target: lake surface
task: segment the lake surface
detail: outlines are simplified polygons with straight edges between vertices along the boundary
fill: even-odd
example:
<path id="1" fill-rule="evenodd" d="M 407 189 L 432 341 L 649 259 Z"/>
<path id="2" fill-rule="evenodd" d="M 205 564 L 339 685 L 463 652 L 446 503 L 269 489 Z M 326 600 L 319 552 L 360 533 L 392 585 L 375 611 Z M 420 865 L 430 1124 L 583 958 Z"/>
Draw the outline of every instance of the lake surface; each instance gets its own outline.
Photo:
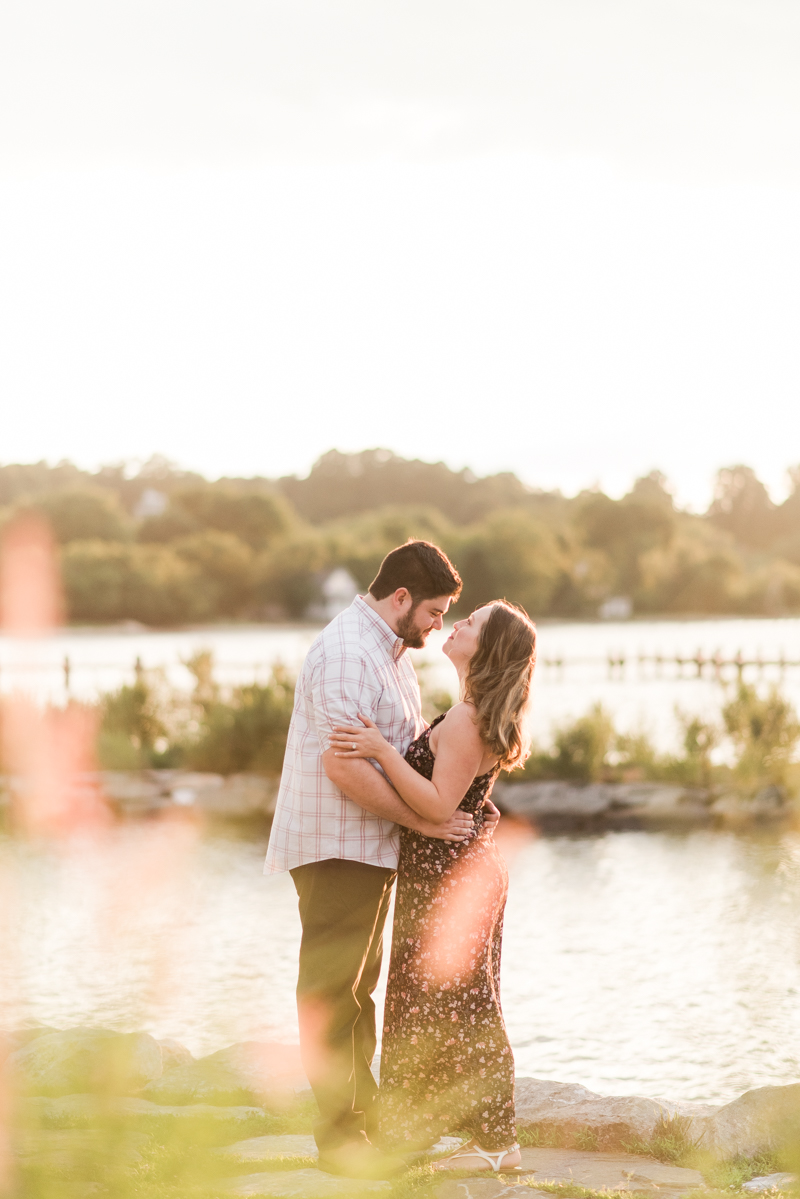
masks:
<path id="1" fill-rule="evenodd" d="M 512 873 L 502 972 L 504 1006 L 519 1073 L 576 1082 L 605 1093 L 726 1101 L 752 1086 L 800 1081 L 800 834 L 793 832 L 754 838 L 704 830 L 681 835 L 627 831 L 594 836 L 537 838 L 509 829 L 502 840 Z M 122 827 L 100 838 L 50 848 L 6 840 L 0 843 L 0 1028 L 34 1020 L 59 1027 L 89 1023 L 176 1037 L 198 1054 L 249 1038 L 297 1041 L 294 994 L 299 928 L 294 891 L 289 876 L 262 877 L 264 841 L 222 836 L 203 839 L 190 822 L 171 821 Z"/>
<path id="2" fill-rule="evenodd" d="M 800 661 L 800 618 L 772 619 L 543 623 L 539 626 L 539 661 L 535 682 L 535 733 L 542 742 L 548 742 L 554 724 L 581 715 L 594 700 L 603 701 L 623 729 L 645 730 L 662 750 L 675 747 L 677 735 L 676 708 L 712 716 L 724 701 L 725 691 L 709 666 L 698 679 L 696 667 L 665 662 L 660 668 L 650 662 L 639 665 L 639 655 L 690 658 L 700 650 L 708 660 L 717 652 L 730 661 L 740 651 L 745 658 Z M 217 627 L 169 632 L 65 630 L 40 641 L 16 641 L 0 636 L 0 691 L 20 689 L 61 704 L 65 697 L 63 661 L 70 659 L 70 693 L 87 699 L 132 679 L 137 657 L 145 668 L 162 668 L 175 686 L 188 689 L 193 678 L 181 663 L 202 648 L 213 651 L 220 680 L 229 684 L 267 678 L 276 660 L 296 672 L 319 627 L 263 625 L 227 628 Z M 426 686 L 453 691 L 455 673 L 440 651 L 447 632 L 432 635 L 425 650 L 411 653 Z M 787 695 L 800 709 L 800 668 L 757 667 L 746 667 L 744 678 L 764 683 L 779 682 Z M 608 657 L 624 656 L 627 665 L 609 678 Z M 736 675 L 730 667 L 723 674 L 730 682 Z M 565 664 L 560 668 L 546 664 L 558 658 Z"/>

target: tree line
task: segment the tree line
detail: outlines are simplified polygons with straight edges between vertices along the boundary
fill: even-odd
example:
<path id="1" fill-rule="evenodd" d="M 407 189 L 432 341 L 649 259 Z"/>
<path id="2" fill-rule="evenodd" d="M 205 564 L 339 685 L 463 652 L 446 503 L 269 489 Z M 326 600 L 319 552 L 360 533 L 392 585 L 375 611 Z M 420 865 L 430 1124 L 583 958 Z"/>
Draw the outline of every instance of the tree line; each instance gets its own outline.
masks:
<path id="1" fill-rule="evenodd" d="M 435 463 L 404 459 L 384 449 L 346 455 L 334 450 L 321 457 L 306 478 L 224 478 L 211 482 L 156 457 L 135 472 L 120 464 L 89 473 L 69 463 L 0 466 L 0 521 L 33 511 L 48 520 L 59 548 L 69 620 L 80 624 L 132 620 L 156 626 L 216 620 L 298 620 L 319 600 L 321 583 L 332 568 L 345 566 L 362 590 L 367 587 L 386 551 L 411 536 L 435 540 L 452 556 L 465 582 L 459 612 L 502 594 L 523 604 L 533 616 L 592 618 L 608 597 L 626 595 L 638 614 L 779 614 L 800 612 L 800 466 L 790 472 L 792 494 L 778 506 L 750 467 L 739 465 L 718 471 L 712 504 L 702 516 L 677 508 L 664 477 L 656 471 L 636 481 L 629 493 L 617 501 L 594 489 L 571 497 L 526 486 L 511 472 L 482 477 Z"/>

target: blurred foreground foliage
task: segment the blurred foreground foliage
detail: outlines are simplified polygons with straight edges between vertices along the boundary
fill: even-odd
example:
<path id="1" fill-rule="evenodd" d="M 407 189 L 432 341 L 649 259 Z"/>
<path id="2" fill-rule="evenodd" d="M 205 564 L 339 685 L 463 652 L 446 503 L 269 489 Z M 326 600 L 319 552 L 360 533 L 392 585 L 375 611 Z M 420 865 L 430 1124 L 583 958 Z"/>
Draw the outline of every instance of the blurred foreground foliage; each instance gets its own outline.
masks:
<path id="1" fill-rule="evenodd" d="M 588 617 L 609 597 L 626 595 L 637 613 L 774 615 L 800 612 L 800 467 L 791 472 L 792 494 L 777 506 L 749 467 L 736 465 L 718 473 L 712 505 L 702 517 L 676 508 L 664 477 L 656 471 L 636 482 L 629 493 L 617 501 L 594 489 L 570 498 L 529 487 L 509 472 L 483 478 L 376 449 L 348 455 L 334 450 L 321 457 L 307 478 L 205 480 L 156 457 L 133 473 L 123 465 L 86 473 L 68 463 L 0 466 L 0 522 L 32 508 L 49 520 L 61 550 L 69 619 L 84 623 L 131 621 L 157 626 L 216 620 L 300 620 L 320 597 L 321 582 L 331 569 L 346 566 L 361 590 L 367 587 L 387 551 L 410 536 L 435 540 L 453 557 L 465 582 L 458 613 L 503 594 L 523 604 L 533 616 Z"/>
<path id="2" fill-rule="evenodd" d="M 313 1101 L 299 1101 L 278 1112 L 266 1111 L 235 1123 L 196 1113 L 183 1118 L 115 1116 L 112 1105 L 81 1122 L 25 1118 L 24 1107 L 10 1129 L 10 1145 L 16 1157 L 11 1189 L 4 1192 L 18 1199 L 72 1199 L 95 1194 L 112 1195 L 117 1199 L 225 1199 L 237 1180 L 255 1174 L 268 1181 L 270 1174 L 307 1169 L 316 1165 L 315 1158 L 295 1156 L 271 1157 L 265 1146 L 264 1157 L 239 1160 L 224 1153 L 225 1147 L 247 1138 L 310 1134 L 317 1111 Z M 694 1144 L 685 1119 L 662 1120 L 650 1140 L 627 1142 L 611 1130 L 601 1138 L 596 1129 L 570 1130 L 526 1125 L 518 1131 L 522 1146 L 566 1148 L 595 1152 L 628 1152 L 701 1171 L 709 1199 L 724 1199 L 750 1178 L 779 1171 L 796 1170 L 800 1165 L 796 1148 L 725 1162 Z M 435 1199 L 444 1182 L 427 1163 L 419 1163 L 387 1187 L 388 1199 Z M 535 1190 L 567 1199 L 605 1199 L 608 1191 L 594 1191 L 574 1183 L 552 1183 L 537 1181 L 529 1183 Z M 328 1175 L 320 1175 L 319 1195 L 329 1191 Z M 455 1188 L 468 1172 L 456 1173 L 448 1186 Z M 314 1188 L 302 1188 L 302 1194 L 314 1194 Z M 797 1186 L 782 1193 L 798 1194 Z"/>

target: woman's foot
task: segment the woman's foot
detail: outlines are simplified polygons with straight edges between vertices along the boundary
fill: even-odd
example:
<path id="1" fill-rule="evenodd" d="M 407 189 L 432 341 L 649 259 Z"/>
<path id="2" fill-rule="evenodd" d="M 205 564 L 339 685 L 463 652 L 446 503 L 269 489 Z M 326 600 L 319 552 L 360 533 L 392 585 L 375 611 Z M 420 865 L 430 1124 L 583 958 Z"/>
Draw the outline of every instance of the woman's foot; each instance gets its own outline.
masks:
<path id="1" fill-rule="evenodd" d="M 514 1172 L 519 1169 L 521 1161 L 519 1145 L 515 1144 L 500 1150 L 485 1150 L 472 1139 L 450 1155 L 432 1164 L 435 1170 L 468 1170 L 474 1172 Z"/>

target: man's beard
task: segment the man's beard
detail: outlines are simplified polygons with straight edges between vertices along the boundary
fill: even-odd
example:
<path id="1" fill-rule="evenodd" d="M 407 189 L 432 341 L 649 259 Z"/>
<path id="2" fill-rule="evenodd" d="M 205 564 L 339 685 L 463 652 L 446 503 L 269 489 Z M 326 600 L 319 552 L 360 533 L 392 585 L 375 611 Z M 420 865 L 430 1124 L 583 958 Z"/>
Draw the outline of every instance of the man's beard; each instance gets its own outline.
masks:
<path id="1" fill-rule="evenodd" d="M 414 620 L 417 604 L 398 621 L 397 633 L 403 640 L 404 646 L 408 648 L 425 648 L 425 639 L 431 629 L 420 630 Z"/>

